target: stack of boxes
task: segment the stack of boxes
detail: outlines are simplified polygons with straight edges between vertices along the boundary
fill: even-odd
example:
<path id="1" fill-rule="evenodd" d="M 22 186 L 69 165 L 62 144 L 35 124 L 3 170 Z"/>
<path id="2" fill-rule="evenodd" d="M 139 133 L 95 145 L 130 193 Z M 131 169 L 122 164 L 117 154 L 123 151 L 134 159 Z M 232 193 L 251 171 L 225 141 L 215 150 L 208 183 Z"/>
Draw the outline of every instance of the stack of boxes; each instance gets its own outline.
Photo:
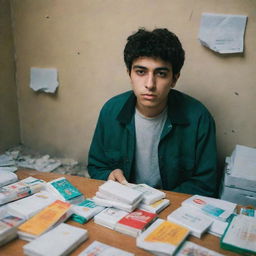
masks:
<path id="1" fill-rule="evenodd" d="M 254 148 L 238 145 L 236 145 L 235 149 L 232 153 L 231 156 L 226 158 L 226 163 L 224 181 L 221 197 L 221 199 L 233 202 L 238 204 L 256 206 L 256 149 Z"/>

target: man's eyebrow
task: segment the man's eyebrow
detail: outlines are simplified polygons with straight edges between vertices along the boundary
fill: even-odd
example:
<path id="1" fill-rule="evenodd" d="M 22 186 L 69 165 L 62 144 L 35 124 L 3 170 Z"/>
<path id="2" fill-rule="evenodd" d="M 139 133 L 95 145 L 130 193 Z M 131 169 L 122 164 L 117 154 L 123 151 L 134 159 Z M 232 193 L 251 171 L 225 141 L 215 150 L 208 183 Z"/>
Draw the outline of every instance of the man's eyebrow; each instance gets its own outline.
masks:
<path id="1" fill-rule="evenodd" d="M 160 68 L 156 68 L 155 71 L 170 71 L 170 68 L 166 67 L 158 67 Z"/>
<path id="2" fill-rule="evenodd" d="M 143 69 L 147 69 L 145 66 L 135 65 L 131 68 L 138 68 Z"/>
<path id="3" fill-rule="evenodd" d="M 166 67 L 159 67 L 154 70 L 156 71 L 170 71 L 170 68 Z M 139 65 L 135 65 L 131 68 L 136 69 L 137 68 L 142 69 L 146 69 L 144 70 L 149 69 L 147 67 Z"/>

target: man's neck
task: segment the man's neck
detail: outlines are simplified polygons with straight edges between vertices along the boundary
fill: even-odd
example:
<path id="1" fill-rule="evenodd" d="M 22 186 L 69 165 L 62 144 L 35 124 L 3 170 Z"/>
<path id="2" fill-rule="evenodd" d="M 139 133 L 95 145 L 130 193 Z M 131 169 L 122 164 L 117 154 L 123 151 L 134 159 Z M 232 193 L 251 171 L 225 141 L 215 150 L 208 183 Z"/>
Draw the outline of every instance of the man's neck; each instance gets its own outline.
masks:
<path id="1" fill-rule="evenodd" d="M 140 113 L 141 114 L 146 117 L 151 118 L 155 117 L 162 113 L 165 109 L 167 105 L 167 104 L 164 105 L 158 108 L 141 108 L 137 103 L 136 108 Z"/>
<path id="2" fill-rule="evenodd" d="M 136 108 L 143 116 L 148 117 L 153 117 L 157 116 L 163 112 L 167 106 L 167 99 L 166 102 L 162 102 L 162 104 L 156 107 L 147 107 L 139 105 L 137 101 L 136 105 Z"/>

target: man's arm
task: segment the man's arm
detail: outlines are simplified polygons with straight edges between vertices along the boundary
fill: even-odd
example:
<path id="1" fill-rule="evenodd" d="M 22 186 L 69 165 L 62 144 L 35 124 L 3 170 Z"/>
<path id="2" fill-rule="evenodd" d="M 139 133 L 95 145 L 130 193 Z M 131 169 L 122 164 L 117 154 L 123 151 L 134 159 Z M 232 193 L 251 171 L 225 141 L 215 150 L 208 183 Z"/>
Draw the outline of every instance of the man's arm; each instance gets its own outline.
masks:
<path id="1" fill-rule="evenodd" d="M 217 172 L 217 159 L 215 125 L 214 120 L 208 112 L 205 112 L 201 117 L 199 122 L 197 139 L 196 152 L 195 151 L 196 164 L 195 169 L 192 176 L 187 180 L 174 189 L 174 191 L 192 194 L 197 194 L 207 196 L 218 196 L 218 188 L 219 184 Z"/>
<path id="2" fill-rule="evenodd" d="M 96 127 L 94 133 L 89 151 L 88 158 L 88 163 L 87 167 L 90 177 L 94 179 L 107 180 L 107 179 L 109 175 L 113 170 L 109 167 L 109 164 L 105 155 L 104 146 L 104 127 L 105 129 L 103 122 L 103 111 L 101 110 Z"/>
<path id="3" fill-rule="evenodd" d="M 96 179 L 107 180 L 111 180 L 119 182 L 123 184 L 126 184 L 127 182 L 121 169 L 115 168 L 113 167 L 106 156 L 104 148 L 104 129 L 107 125 L 104 125 L 103 116 L 104 116 L 103 111 L 101 111 L 94 134 L 89 152 L 88 159 L 88 166 L 87 166 L 90 177 Z"/>

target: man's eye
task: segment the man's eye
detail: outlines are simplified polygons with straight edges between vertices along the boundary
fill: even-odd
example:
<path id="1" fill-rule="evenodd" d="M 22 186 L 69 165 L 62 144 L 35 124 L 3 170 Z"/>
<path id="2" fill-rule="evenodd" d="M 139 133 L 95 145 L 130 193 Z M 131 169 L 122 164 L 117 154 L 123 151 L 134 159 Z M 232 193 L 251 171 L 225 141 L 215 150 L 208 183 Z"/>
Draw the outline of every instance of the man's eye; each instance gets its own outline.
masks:
<path id="1" fill-rule="evenodd" d="M 167 73 L 165 72 L 159 71 L 158 73 L 157 71 L 157 75 L 160 77 L 164 77 L 163 78 L 167 76 Z"/>
<path id="2" fill-rule="evenodd" d="M 145 73 L 145 71 L 143 70 L 136 70 L 136 73 L 139 75 L 144 75 Z"/>

